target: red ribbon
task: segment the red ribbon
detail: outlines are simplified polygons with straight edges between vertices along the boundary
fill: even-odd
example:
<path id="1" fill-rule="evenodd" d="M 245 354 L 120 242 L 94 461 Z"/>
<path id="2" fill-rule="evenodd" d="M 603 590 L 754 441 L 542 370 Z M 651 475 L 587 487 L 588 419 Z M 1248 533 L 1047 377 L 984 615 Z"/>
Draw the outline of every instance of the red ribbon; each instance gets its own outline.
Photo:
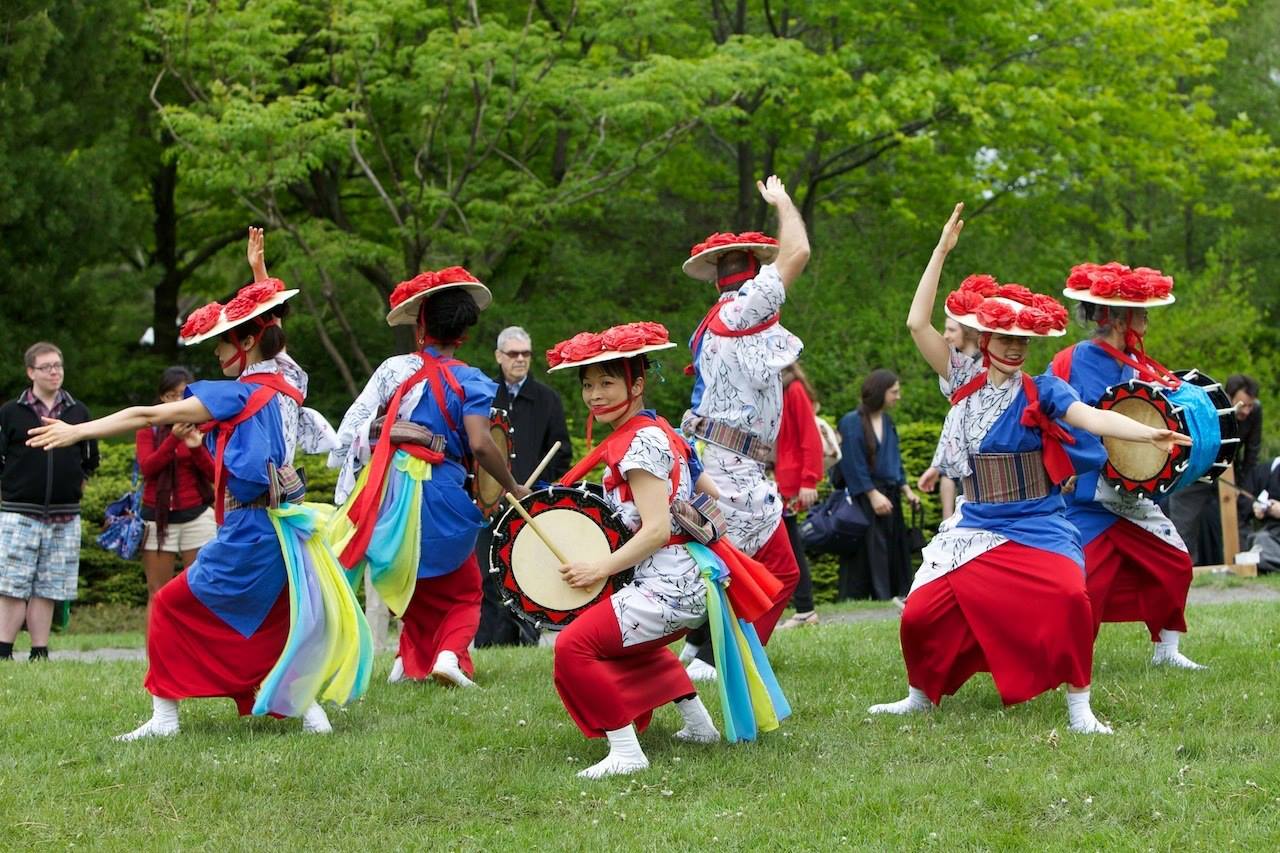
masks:
<path id="1" fill-rule="evenodd" d="M 1160 384 L 1175 390 L 1181 386 L 1181 380 L 1172 374 L 1170 370 L 1146 354 L 1142 344 L 1142 338 L 1130 330 L 1126 335 L 1126 351 L 1122 352 L 1106 341 L 1099 338 L 1094 339 L 1095 345 L 1119 362 L 1135 370 L 1138 377 L 1146 381 Z"/>
<path id="2" fill-rule="evenodd" d="M 402 399 L 408 390 L 421 382 L 427 382 L 449 429 L 454 430 L 456 426 L 448 411 L 444 388 L 446 382 L 459 398 L 463 397 L 461 387 L 452 373 L 442 368 L 462 363 L 454 359 L 439 359 L 429 352 L 424 351 L 417 354 L 424 364 L 417 371 L 396 389 L 387 408 L 387 417 L 369 464 L 370 468 L 365 487 L 347 512 L 356 532 L 338 557 L 340 562 L 347 569 L 354 568 L 363 559 L 372 538 L 381 504 L 387 476 L 394 450 L 391 438 L 391 424 L 398 416 Z M 410 451 L 415 456 L 434 465 L 444 461 L 444 453 L 434 453 L 425 447 Z"/>
<path id="3" fill-rule="evenodd" d="M 717 302 L 711 308 L 697 328 L 691 340 L 691 348 L 695 364 L 700 351 L 702 338 L 709 331 L 719 337 L 741 338 L 764 331 L 780 322 L 780 313 L 775 314 L 758 324 L 742 330 L 730 329 L 723 321 L 720 316 L 720 309 L 724 306 L 724 302 Z M 684 373 L 689 376 L 694 375 L 695 371 L 694 362 L 685 367 Z"/>
<path id="4" fill-rule="evenodd" d="M 1042 445 L 1042 456 L 1045 468 L 1054 484 L 1061 483 L 1076 473 L 1063 444 L 1075 444 L 1075 438 L 1055 420 L 1042 411 L 1038 395 L 1038 390 L 1032 378 L 1023 372 L 1022 377 L 1023 390 L 1028 402 L 1021 416 L 1021 425 L 1040 430 Z"/>
<path id="5" fill-rule="evenodd" d="M 226 482 L 224 456 L 226 447 L 236 427 L 256 414 L 278 393 L 285 394 L 301 406 L 305 396 L 279 374 L 263 373 L 239 378 L 243 383 L 261 386 L 251 394 L 244 407 L 237 415 L 224 421 L 215 421 L 204 424 L 201 428 L 205 433 L 217 429 L 215 444 L 215 477 L 214 481 L 215 497 L 215 520 L 218 525 L 222 525 L 225 514 L 225 502 Z"/>

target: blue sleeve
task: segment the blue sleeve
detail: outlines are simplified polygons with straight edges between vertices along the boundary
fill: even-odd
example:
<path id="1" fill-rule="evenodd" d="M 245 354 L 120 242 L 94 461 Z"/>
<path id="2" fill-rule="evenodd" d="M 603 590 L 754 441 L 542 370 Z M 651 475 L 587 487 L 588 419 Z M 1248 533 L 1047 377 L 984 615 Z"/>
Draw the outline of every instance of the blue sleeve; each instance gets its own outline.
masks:
<path id="1" fill-rule="evenodd" d="M 696 447 L 691 444 L 681 436 L 681 439 L 689 449 L 688 464 L 692 481 L 695 484 L 703 472 L 704 467 L 697 452 Z"/>
<path id="2" fill-rule="evenodd" d="M 901 451 L 900 439 L 896 430 L 896 425 L 887 414 L 884 416 L 888 427 L 887 432 L 891 437 L 891 442 L 893 455 L 896 456 L 896 464 L 893 469 L 896 481 L 899 485 L 903 485 L 907 482 L 905 469 Z"/>
<path id="3" fill-rule="evenodd" d="M 464 392 L 463 411 L 463 416 L 478 415 L 488 418 L 497 389 L 497 384 L 478 369 L 472 368 L 457 376 Z"/>
<path id="4" fill-rule="evenodd" d="M 205 380 L 192 383 L 186 386 L 184 396 L 195 396 L 208 409 L 214 420 L 222 421 L 231 419 L 242 411 L 256 387 L 242 382 L 230 380 Z"/>
<path id="5" fill-rule="evenodd" d="M 863 440 L 862 421 L 855 410 L 847 414 L 840 420 L 838 429 L 841 436 L 843 452 L 839 465 L 846 484 L 847 493 L 852 496 L 866 493 L 874 488 L 867 462 Z"/>
<path id="6" fill-rule="evenodd" d="M 1034 378 L 1040 400 L 1041 410 L 1050 417 L 1057 419 L 1064 418 L 1068 408 L 1075 402 L 1081 402 L 1081 398 L 1074 388 L 1056 376 L 1043 374 Z"/>

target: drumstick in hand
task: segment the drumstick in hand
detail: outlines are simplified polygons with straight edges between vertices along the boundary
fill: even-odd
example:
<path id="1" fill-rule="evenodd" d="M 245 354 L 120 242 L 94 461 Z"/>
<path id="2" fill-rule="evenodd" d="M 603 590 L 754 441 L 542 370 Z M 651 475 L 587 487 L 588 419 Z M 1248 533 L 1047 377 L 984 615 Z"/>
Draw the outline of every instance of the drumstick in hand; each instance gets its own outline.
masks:
<path id="1" fill-rule="evenodd" d="M 566 564 L 570 561 L 552 542 L 548 536 L 539 526 L 535 520 L 512 494 L 508 492 L 504 495 L 507 501 L 522 517 L 543 543 L 562 564 Z"/>
<path id="2" fill-rule="evenodd" d="M 531 488 L 534 483 L 540 475 L 550 463 L 553 457 L 561 447 L 561 442 L 557 440 L 552 446 L 542 460 L 524 483 L 524 488 Z"/>

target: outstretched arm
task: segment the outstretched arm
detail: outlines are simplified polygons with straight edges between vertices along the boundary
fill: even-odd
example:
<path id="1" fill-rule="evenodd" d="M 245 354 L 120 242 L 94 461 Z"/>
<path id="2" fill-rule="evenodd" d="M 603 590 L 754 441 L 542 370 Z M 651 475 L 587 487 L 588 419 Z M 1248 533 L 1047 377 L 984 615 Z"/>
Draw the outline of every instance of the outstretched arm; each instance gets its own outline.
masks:
<path id="1" fill-rule="evenodd" d="M 777 209 L 779 220 L 779 253 L 774 265 L 786 289 L 797 279 L 807 264 L 810 254 L 810 248 L 803 219 L 780 179 L 772 174 L 765 182 L 757 181 L 757 188 L 766 202 Z"/>
<path id="2" fill-rule="evenodd" d="M 1192 442 L 1189 436 L 1168 430 L 1152 428 L 1113 411 L 1099 409 L 1080 402 L 1070 404 L 1063 418 L 1069 425 L 1086 430 L 1096 435 L 1136 442 L 1149 443 L 1168 453 L 1174 445 L 1190 446 Z"/>
<path id="3" fill-rule="evenodd" d="M 950 379 L 950 349 L 944 338 L 932 325 L 932 316 L 940 275 L 947 256 L 955 247 L 965 222 L 960 218 L 964 204 L 958 202 L 944 227 L 938 243 L 918 284 L 907 320 L 907 326 L 918 349 L 932 369 L 944 379 Z"/>
<path id="4" fill-rule="evenodd" d="M 68 424 L 60 420 L 43 418 L 44 425 L 30 430 L 27 446 L 49 449 L 69 446 L 85 440 L 105 438 L 113 435 L 132 433 L 146 426 L 185 423 L 198 424 L 212 420 L 212 415 L 198 397 L 192 396 L 179 401 L 149 406 L 130 407 L 102 418 L 79 424 Z"/>
<path id="5" fill-rule="evenodd" d="M 504 490 L 513 494 L 518 498 L 524 498 L 531 491 L 515 481 L 503 453 L 498 448 L 491 437 L 489 417 L 479 415 L 464 415 L 463 423 L 472 452 L 480 466 L 491 476 L 501 484 Z"/>
<path id="6" fill-rule="evenodd" d="M 265 262 L 264 237 L 264 229 L 250 226 L 248 239 L 247 258 L 253 272 L 255 282 L 260 282 L 268 278 Z"/>

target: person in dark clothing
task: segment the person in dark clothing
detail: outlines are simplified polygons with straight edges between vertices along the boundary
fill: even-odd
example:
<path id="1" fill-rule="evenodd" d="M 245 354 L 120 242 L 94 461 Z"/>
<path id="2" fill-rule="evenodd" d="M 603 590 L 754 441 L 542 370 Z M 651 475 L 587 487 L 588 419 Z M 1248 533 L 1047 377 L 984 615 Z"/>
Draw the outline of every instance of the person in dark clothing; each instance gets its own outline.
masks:
<path id="1" fill-rule="evenodd" d="M 1194 565 L 1220 565 L 1224 559 L 1223 541 L 1217 483 L 1194 483 L 1172 494 L 1169 504 L 1169 515 L 1191 554 Z M 1261 447 L 1262 431 L 1262 414 L 1257 380 L 1245 374 L 1233 374 L 1227 378 L 1225 390 L 1236 410 L 1237 427 L 1239 440 L 1233 462 L 1233 474 L 1237 483 L 1241 484 L 1257 466 Z M 1237 495 L 1238 530 L 1245 530 L 1252 513 L 1252 501 L 1244 495 Z"/>
<path id="2" fill-rule="evenodd" d="M 84 441 L 68 447 L 47 451 L 26 446 L 29 430 L 44 425 L 44 419 L 60 419 L 68 423 L 82 423 L 91 419 L 90 411 L 63 388 L 64 366 L 60 348 L 42 341 L 29 347 L 24 355 L 27 374 L 33 386 L 0 408 L 0 659 L 11 658 L 14 641 L 25 620 L 31 640 L 30 660 L 46 659 L 54 602 L 75 599 L 78 578 L 80 539 L 80 503 L 85 479 L 99 466 L 97 441 Z"/>
<path id="3" fill-rule="evenodd" d="M 501 372 L 493 407 L 507 411 L 511 426 L 514 456 L 511 460 L 512 473 L 517 482 L 524 483 L 552 446 L 559 440 L 560 448 L 539 477 L 539 483 L 553 482 L 567 472 L 572 462 L 572 450 L 560 396 L 555 390 L 531 377 L 529 373 L 533 353 L 530 335 L 522 328 L 514 326 L 504 329 L 498 336 L 495 357 Z M 477 647 L 504 645 L 532 645 L 538 642 L 539 630 L 514 615 L 502 602 L 497 577 L 490 574 L 489 550 L 492 538 L 491 527 L 481 530 L 477 540 L 476 551 L 483 578 L 483 597 L 480 626 L 474 642 Z"/>
<path id="4" fill-rule="evenodd" d="M 909 487 L 902 462 L 897 432 L 888 410 L 896 405 L 900 397 L 900 386 L 896 374 L 886 368 L 871 372 L 862 385 L 860 406 L 843 417 L 839 423 L 843 455 L 838 469 L 849 495 L 857 501 L 872 522 L 856 552 L 840 557 L 839 598 L 871 598 L 882 600 L 907 594 L 912 578 L 909 537 L 902 510 L 903 499 L 917 506 L 920 500 Z"/>
<path id="5" fill-rule="evenodd" d="M 1247 488 L 1255 497 L 1250 502 L 1251 515 L 1260 523 L 1258 529 L 1253 533 L 1251 548 L 1260 554 L 1258 570 L 1265 573 L 1280 572 L 1280 456 L 1271 460 L 1255 465 L 1246 478 Z"/>

